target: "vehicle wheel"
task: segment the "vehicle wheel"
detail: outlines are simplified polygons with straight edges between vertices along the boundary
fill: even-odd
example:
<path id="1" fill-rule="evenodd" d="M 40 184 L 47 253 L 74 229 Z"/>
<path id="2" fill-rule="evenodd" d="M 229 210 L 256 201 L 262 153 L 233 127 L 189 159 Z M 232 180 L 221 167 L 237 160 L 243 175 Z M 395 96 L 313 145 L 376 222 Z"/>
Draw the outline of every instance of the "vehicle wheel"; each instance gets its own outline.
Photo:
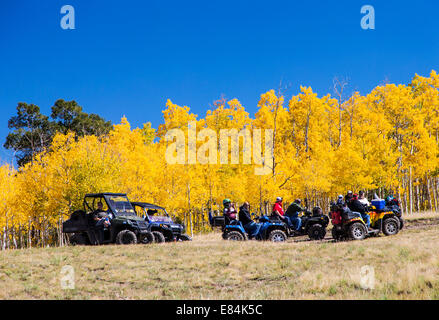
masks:
<path id="1" fill-rule="evenodd" d="M 152 232 L 154 236 L 154 242 L 157 243 L 164 243 L 166 241 L 164 236 L 161 232 L 157 231 L 154 231 Z"/>
<path id="2" fill-rule="evenodd" d="M 144 244 L 150 244 L 154 242 L 155 240 L 155 238 L 152 232 L 148 232 L 144 234 L 143 233 L 141 243 Z"/>
<path id="3" fill-rule="evenodd" d="M 85 235 L 79 234 L 73 234 L 69 239 L 69 241 L 72 246 L 79 245 L 84 245 L 86 244 L 86 240 L 84 236 Z"/>
<path id="4" fill-rule="evenodd" d="M 363 224 L 359 222 L 356 222 L 349 226 L 349 231 L 348 229 L 349 235 L 349 237 L 354 240 L 361 240 L 365 239 L 367 232 L 366 226 Z"/>
<path id="5" fill-rule="evenodd" d="M 232 241 L 245 241 L 245 237 L 244 236 L 241 232 L 235 231 L 231 231 L 227 233 L 225 240 Z"/>
<path id="6" fill-rule="evenodd" d="M 192 241 L 192 238 L 189 236 L 185 234 L 183 234 L 179 236 L 179 240 L 184 241 Z"/>
<path id="7" fill-rule="evenodd" d="M 405 220 L 401 217 L 399 217 L 399 222 L 400 222 L 399 226 L 399 230 L 402 230 L 405 224 Z"/>
<path id="8" fill-rule="evenodd" d="M 227 237 L 228 233 L 224 232 L 222 233 L 222 237 L 224 240 L 228 240 Z"/>
<path id="9" fill-rule="evenodd" d="M 268 240 L 274 242 L 284 242 L 287 240 L 287 236 L 286 233 L 281 230 L 274 230 L 270 232 Z"/>
<path id="10" fill-rule="evenodd" d="M 383 221 L 383 233 L 387 236 L 396 235 L 399 231 L 399 227 L 400 223 L 397 219 L 393 218 L 389 218 Z"/>
<path id="11" fill-rule="evenodd" d="M 119 232 L 116 237 L 116 243 L 121 245 L 136 244 L 137 242 L 137 238 L 135 233 L 129 230 L 123 230 Z"/>
<path id="12" fill-rule="evenodd" d="M 311 240 L 321 240 L 325 238 L 326 233 L 326 229 L 320 224 L 315 224 L 311 226 L 310 226 L 308 230 L 308 235 Z"/>

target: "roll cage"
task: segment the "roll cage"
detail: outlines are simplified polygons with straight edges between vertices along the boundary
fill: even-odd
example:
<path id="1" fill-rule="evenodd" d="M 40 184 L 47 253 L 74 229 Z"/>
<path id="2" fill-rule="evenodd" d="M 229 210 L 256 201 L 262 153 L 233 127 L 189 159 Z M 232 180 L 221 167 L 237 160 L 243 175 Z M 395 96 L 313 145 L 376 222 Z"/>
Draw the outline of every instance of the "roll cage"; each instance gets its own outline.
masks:
<path id="1" fill-rule="evenodd" d="M 127 216 L 136 215 L 133 207 L 128 199 L 127 195 L 122 193 L 98 193 L 94 194 L 85 194 L 83 205 L 84 205 L 84 211 L 88 213 L 94 212 L 97 208 L 97 204 L 101 201 L 103 205 L 103 209 L 105 212 L 113 214 L 114 217 L 121 216 Z"/>
<path id="2" fill-rule="evenodd" d="M 164 217 L 166 217 L 172 220 L 170 216 L 164 207 L 161 207 L 153 204 L 142 202 L 131 202 L 131 203 L 134 208 L 138 207 L 141 208 L 144 218 L 148 220 L 146 221 L 152 222 L 150 221 L 154 219 L 151 219 L 150 214 L 147 212 L 151 210 L 162 211 Z M 140 213 L 135 210 L 135 211 L 138 215 Z"/>

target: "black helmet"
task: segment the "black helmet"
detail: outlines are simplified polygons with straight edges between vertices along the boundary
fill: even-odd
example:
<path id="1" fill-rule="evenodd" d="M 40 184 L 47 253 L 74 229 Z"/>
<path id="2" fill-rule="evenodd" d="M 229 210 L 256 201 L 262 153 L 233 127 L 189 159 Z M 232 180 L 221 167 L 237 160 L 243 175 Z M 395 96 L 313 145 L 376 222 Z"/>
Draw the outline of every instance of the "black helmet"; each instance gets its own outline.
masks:
<path id="1" fill-rule="evenodd" d="M 294 203 L 299 204 L 301 204 L 301 200 L 300 199 L 296 199 L 294 202 Z"/>
<path id="2" fill-rule="evenodd" d="M 317 206 L 318 207 L 314 207 L 312 211 L 313 216 L 321 216 L 323 213 L 323 211 L 321 207 Z"/>

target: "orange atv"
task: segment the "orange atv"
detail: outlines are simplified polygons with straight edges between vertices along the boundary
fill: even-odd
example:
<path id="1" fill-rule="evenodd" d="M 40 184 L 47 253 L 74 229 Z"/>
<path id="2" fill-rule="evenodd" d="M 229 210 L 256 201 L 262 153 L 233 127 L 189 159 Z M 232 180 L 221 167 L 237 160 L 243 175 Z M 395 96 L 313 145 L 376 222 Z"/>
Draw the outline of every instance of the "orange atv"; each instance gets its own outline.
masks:
<path id="1" fill-rule="evenodd" d="M 385 207 L 382 209 L 378 209 L 373 205 L 368 208 L 371 222 L 371 228 L 378 230 L 386 236 L 390 236 L 395 235 L 401 230 L 404 224 L 404 220 L 402 218 L 400 211 L 396 211 L 391 209 L 392 208 Z"/>
<path id="2" fill-rule="evenodd" d="M 343 206 L 332 204 L 331 209 L 330 218 L 333 225 L 332 234 L 333 238 L 338 241 L 351 239 L 352 240 L 362 240 L 369 236 L 375 236 L 379 234 L 380 230 L 372 229 L 368 229 L 360 214 L 356 212 L 348 211 L 343 210 Z"/>

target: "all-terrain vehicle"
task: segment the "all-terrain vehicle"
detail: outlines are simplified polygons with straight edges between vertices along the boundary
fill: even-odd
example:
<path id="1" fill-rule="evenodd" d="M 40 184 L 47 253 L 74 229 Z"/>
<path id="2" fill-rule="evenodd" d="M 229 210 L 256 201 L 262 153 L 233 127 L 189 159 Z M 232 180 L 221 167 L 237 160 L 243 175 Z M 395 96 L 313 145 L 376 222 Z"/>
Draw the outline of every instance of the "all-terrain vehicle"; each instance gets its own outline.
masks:
<path id="1" fill-rule="evenodd" d="M 372 200 L 372 206 L 368 207 L 367 210 L 370 216 L 371 222 L 371 228 L 379 230 L 387 236 L 396 235 L 404 226 L 404 222 L 400 208 L 397 206 L 387 206 L 384 200 Z"/>
<path id="2" fill-rule="evenodd" d="M 116 243 L 117 244 L 132 244 L 141 243 L 146 244 L 154 242 L 154 235 L 150 232 L 149 225 L 145 220 L 137 216 L 133 208 L 126 195 L 122 193 L 97 193 L 85 195 L 83 203 L 84 210 L 75 211 L 68 220 L 63 223 L 62 232 L 70 234 L 70 243 L 73 245 L 92 245 Z M 106 227 L 97 227 L 96 222 L 92 217 L 97 213 L 105 213 L 108 217 L 110 225 Z M 98 210 L 98 204 L 103 207 Z"/>
<path id="3" fill-rule="evenodd" d="M 285 223 L 278 221 L 271 221 L 266 215 L 255 219 L 260 222 L 254 224 L 254 228 L 251 230 L 246 230 L 240 221 L 236 220 L 231 220 L 224 216 L 212 216 L 211 212 L 209 212 L 209 220 L 212 227 L 221 227 L 223 233 L 222 236 L 224 240 L 237 241 L 256 240 L 278 242 L 285 242 L 287 239 L 287 229 Z"/>
<path id="4" fill-rule="evenodd" d="M 331 211 L 330 215 L 332 226 L 333 224 L 332 232 L 332 236 L 336 241 L 349 239 L 354 240 L 362 240 L 366 238 L 369 234 L 368 229 L 360 214 L 356 212 L 348 211 L 343 210 L 342 206 L 334 204 L 331 204 Z"/>
<path id="5" fill-rule="evenodd" d="M 192 240 L 190 236 L 184 233 L 185 229 L 183 225 L 175 223 L 172 219 L 167 212 L 165 208 L 155 205 L 147 203 L 141 202 L 131 202 L 134 209 L 138 216 L 145 220 L 148 224 L 148 230 L 153 233 L 156 242 L 158 243 L 176 241 L 190 241 Z"/>
<path id="6" fill-rule="evenodd" d="M 399 231 L 402 223 L 393 211 L 386 211 L 382 209 L 378 209 L 374 206 L 370 206 L 368 214 L 370 215 L 371 224 L 369 230 L 366 225 L 366 224 L 359 213 L 350 211 L 346 212 L 341 206 L 332 203 L 331 208 L 331 221 L 333 225 L 332 235 L 335 240 L 343 240 L 347 239 L 358 240 L 362 240 L 369 236 L 377 236 L 381 233 L 387 236 L 396 235 Z"/>
<path id="7" fill-rule="evenodd" d="M 287 227 L 287 235 L 290 237 L 294 237 L 303 236 L 307 235 L 311 240 L 321 240 L 325 238 L 326 234 L 326 229 L 329 223 L 329 217 L 325 215 L 320 207 L 315 207 L 312 211 L 306 210 L 298 216 L 301 220 L 301 226 L 300 230 L 296 230 Z M 282 221 L 276 216 L 269 218 L 273 221 Z"/>

